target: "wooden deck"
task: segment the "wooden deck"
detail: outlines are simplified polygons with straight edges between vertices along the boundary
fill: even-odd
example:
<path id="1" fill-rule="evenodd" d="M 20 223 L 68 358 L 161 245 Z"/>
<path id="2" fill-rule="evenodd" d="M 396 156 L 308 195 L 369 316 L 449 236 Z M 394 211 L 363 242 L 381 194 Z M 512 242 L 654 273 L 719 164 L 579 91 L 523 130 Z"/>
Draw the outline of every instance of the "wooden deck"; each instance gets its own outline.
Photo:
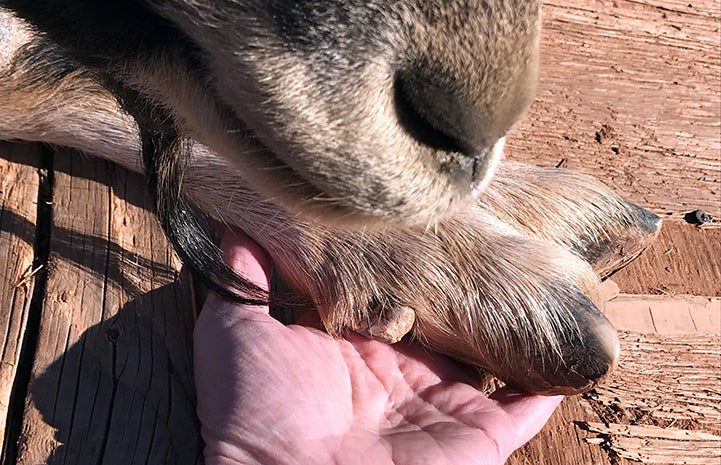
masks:
<path id="1" fill-rule="evenodd" d="M 613 277 L 622 294 L 609 303 L 608 314 L 621 330 L 622 358 L 619 368 L 605 384 L 588 394 L 567 399 L 538 438 L 511 457 L 509 464 L 548 465 L 717 464 L 721 461 L 721 233 L 718 223 L 701 229 L 682 221 L 684 213 L 699 208 L 721 218 L 721 1 L 712 0 L 689 3 L 676 0 L 546 1 L 542 84 L 530 116 L 509 141 L 509 157 L 543 164 L 564 166 L 598 176 L 636 202 L 667 218 L 659 240 L 637 261 Z M 120 168 L 61 149 L 54 150 L 35 144 L 0 143 L 0 436 L 3 464 L 193 464 L 201 462 L 201 445 L 194 407 L 190 335 L 197 310 L 192 280 L 181 267 L 150 213 L 142 179 Z"/>

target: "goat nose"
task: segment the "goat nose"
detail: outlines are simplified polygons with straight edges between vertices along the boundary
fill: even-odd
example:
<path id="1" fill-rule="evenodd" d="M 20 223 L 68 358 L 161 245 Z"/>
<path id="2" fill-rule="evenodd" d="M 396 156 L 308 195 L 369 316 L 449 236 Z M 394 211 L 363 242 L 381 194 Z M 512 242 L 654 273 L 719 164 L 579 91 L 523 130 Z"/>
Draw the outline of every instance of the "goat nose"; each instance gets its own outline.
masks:
<path id="1" fill-rule="evenodd" d="M 394 85 L 394 100 L 396 112 L 401 126 L 417 141 L 434 149 L 457 152 L 469 155 L 474 152 L 467 142 L 462 130 L 456 125 L 451 123 L 447 114 L 450 110 L 451 102 L 441 105 L 439 96 L 418 87 L 413 80 L 397 76 Z"/>
<path id="2" fill-rule="evenodd" d="M 485 84 L 456 79 L 447 71 L 435 71 L 427 68 L 396 73 L 394 84 L 394 101 L 400 125 L 417 141 L 438 150 L 454 152 L 470 158 L 482 158 L 489 153 L 525 110 L 530 102 L 534 89 L 534 82 L 512 82 Z"/>

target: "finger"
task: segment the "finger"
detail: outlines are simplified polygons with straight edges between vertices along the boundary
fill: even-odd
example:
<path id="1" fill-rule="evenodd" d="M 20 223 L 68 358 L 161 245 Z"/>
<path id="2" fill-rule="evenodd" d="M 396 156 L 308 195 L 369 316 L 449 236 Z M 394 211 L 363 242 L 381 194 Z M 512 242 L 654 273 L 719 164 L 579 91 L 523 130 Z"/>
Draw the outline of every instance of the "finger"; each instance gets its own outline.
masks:
<path id="1" fill-rule="evenodd" d="M 263 289 L 268 290 L 272 266 L 272 262 L 266 251 L 241 230 L 228 228 L 223 234 L 220 247 L 224 261 L 236 272 Z M 211 292 L 205 304 L 214 308 L 222 308 L 229 304 Z M 268 307 L 264 306 L 255 308 L 269 312 Z"/>
<path id="2" fill-rule="evenodd" d="M 508 455 L 532 439 L 542 429 L 564 397 L 560 396 L 543 396 L 524 393 L 513 388 L 505 387 L 493 393 L 490 397 L 497 402 L 500 408 L 505 412 L 508 423 L 505 438 Z M 515 434 L 511 437 L 507 433 L 514 430 Z"/>
<path id="3" fill-rule="evenodd" d="M 269 290 L 269 283 L 272 267 L 272 263 L 270 257 L 264 249 L 241 230 L 228 228 L 223 235 L 220 246 L 224 261 L 235 271 L 265 290 Z"/>

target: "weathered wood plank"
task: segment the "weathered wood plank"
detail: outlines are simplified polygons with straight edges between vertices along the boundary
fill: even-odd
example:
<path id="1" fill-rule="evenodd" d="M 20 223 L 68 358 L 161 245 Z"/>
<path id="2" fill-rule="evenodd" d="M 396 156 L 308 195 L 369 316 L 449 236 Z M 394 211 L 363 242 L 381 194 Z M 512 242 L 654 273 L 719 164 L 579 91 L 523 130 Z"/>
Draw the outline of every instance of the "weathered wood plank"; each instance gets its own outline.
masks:
<path id="1" fill-rule="evenodd" d="M 705 464 L 718 463 L 718 454 L 721 449 L 721 357 L 721 342 L 718 334 L 666 336 L 621 333 L 622 358 L 618 368 L 606 382 L 585 397 L 605 425 L 602 431 L 579 424 L 579 428 L 590 431 L 589 440 L 605 448 L 623 464 L 635 462 L 659 464 Z"/>
<path id="2" fill-rule="evenodd" d="M 721 50 L 718 45 L 721 10 L 718 0 L 703 0 L 690 3 L 677 0 L 657 0 L 653 1 L 549 0 L 544 3 L 541 81 L 537 99 L 528 116 L 508 141 L 508 153 L 512 157 L 550 165 L 565 159 L 565 166 L 597 176 L 632 200 L 659 213 L 671 212 L 676 218 L 686 211 L 702 208 L 718 217 L 721 212 Z"/>
<path id="3" fill-rule="evenodd" d="M 592 423 L 586 423 L 581 426 L 584 430 L 599 434 L 598 438 L 589 438 L 587 441 L 601 444 L 605 448 L 613 452 L 617 457 L 646 464 L 665 464 L 708 465 L 721 462 L 721 437 L 707 433 L 669 428 L 662 428 L 651 426 L 645 426 Z"/>
<path id="4" fill-rule="evenodd" d="M 682 294 L 706 296 L 721 296 L 721 228 L 702 229 L 678 220 L 665 221 L 658 239 L 636 261 L 613 275 L 612 279 L 618 283 L 622 292 L 632 294 L 648 294 L 669 295 Z"/>
<path id="5" fill-rule="evenodd" d="M 34 246 L 36 235 L 36 216 L 40 177 L 40 146 L 0 143 L 0 451 L 5 450 L 6 427 L 12 392 L 20 359 L 22 344 L 39 263 L 34 263 Z"/>
<path id="6" fill-rule="evenodd" d="M 643 335 L 622 332 L 622 358 L 618 368 L 602 386 L 596 389 L 593 397 L 603 409 L 599 410 L 602 420 L 612 423 L 639 424 L 658 426 L 673 426 L 684 429 L 705 431 L 717 435 L 721 434 L 721 349 L 719 335 L 691 335 L 671 336 Z"/>
<path id="7" fill-rule="evenodd" d="M 103 162 L 60 151 L 55 158 L 55 184 L 50 266 L 43 314 L 20 444 L 19 464 L 53 463 L 72 464 L 102 463 L 107 464 L 195 464 L 200 458 L 199 431 L 195 421 L 190 336 L 194 312 L 192 289 L 188 275 L 178 273 L 178 263 L 151 214 L 141 178 Z"/>
<path id="8" fill-rule="evenodd" d="M 617 329 L 640 334 L 655 334 L 661 336 L 696 335 L 721 335 L 721 298 L 696 296 L 680 296 L 620 295 L 606 304 L 605 314 Z"/>
<path id="9" fill-rule="evenodd" d="M 721 411 L 719 407 L 721 397 L 721 299 L 695 296 L 646 296 L 620 295 L 607 304 L 607 315 L 621 332 L 621 362 L 609 379 L 583 397 L 604 423 L 603 427 L 585 420 L 575 423 L 579 429 L 590 433 L 585 440 L 608 452 L 617 465 L 629 465 L 633 463 L 664 464 L 709 464 L 718 462 L 718 454 L 721 449 Z"/>

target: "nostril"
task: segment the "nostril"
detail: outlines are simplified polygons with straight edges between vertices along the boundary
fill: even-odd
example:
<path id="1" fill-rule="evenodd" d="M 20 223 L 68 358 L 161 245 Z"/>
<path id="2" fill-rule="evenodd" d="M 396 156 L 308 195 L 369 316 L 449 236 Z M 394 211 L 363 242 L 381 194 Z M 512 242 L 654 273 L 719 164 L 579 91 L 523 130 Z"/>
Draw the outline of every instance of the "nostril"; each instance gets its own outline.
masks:
<path id="1" fill-rule="evenodd" d="M 395 109 L 399 123 L 411 136 L 419 142 L 434 149 L 450 152 L 465 153 L 461 143 L 451 136 L 437 128 L 422 115 L 418 106 L 418 98 L 412 98 L 412 90 L 408 84 L 397 74 L 394 79 L 394 83 L 393 88 Z"/>

